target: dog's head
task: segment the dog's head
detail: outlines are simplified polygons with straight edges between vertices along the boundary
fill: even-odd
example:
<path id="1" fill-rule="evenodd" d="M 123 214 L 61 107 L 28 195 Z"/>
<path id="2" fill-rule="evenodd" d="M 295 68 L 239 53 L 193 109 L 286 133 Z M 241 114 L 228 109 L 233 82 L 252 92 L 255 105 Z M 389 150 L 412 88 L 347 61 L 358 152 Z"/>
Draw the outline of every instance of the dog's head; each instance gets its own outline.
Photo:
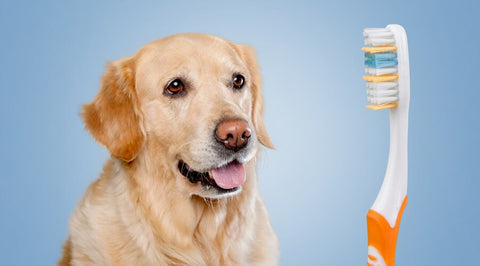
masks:
<path id="1" fill-rule="evenodd" d="M 142 155 L 149 158 L 149 164 L 162 163 L 170 169 L 174 169 L 174 175 L 181 189 L 192 195 L 210 198 L 224 197 L 238 193 L 246 177 L 244 165 L 254 157 L 260 143 L 269 148 L 273 147 L 262 121 L 262 113 L 263 105 L 260 75 L 253 49 L 244 45 L 238 45 L 213 36 L 201 34 L 179 34 L 155 41 L 145 46 L 132 56 L 110 63 L 102 79 L 100 92 L 92 102 L 84 106 L 83 115 L 87 128 L 96 140 L 107 147 L 112 156 L 132 164 Z"/>

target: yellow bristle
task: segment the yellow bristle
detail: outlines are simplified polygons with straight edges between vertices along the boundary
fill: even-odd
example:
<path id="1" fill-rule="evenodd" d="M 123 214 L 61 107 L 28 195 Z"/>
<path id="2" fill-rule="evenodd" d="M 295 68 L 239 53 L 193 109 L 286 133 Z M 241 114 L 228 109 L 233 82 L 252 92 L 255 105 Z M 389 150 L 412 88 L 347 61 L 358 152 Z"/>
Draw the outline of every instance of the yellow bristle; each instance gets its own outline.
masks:
<path id="1" fill-rule="evenodd" d="M 363 47 L 362 50 L 363 51 L 371 53 L 375 53 L 391 51 L 396 51 L 397 49 L 397 47 L 395 46 L 383 45 L 385 46 L 375 46 Z"/>
<path id="2" fill-rule="evenodd" d="M 370 82 L 382 82 L 393 81 L 398 79 L 398 75 L 388 74 L 384 74 L 386 75 L 371 75 L 363 76 L 363 79 Z"/>
<path id="3" fill-rule="evenodd" d="M 378 110 L 392 108 L 396 107 L 399 105 L 395 102 L 391 103 L 383 104 L 370 105 L 366 106 L 365 107 L 372 110 Z"/>

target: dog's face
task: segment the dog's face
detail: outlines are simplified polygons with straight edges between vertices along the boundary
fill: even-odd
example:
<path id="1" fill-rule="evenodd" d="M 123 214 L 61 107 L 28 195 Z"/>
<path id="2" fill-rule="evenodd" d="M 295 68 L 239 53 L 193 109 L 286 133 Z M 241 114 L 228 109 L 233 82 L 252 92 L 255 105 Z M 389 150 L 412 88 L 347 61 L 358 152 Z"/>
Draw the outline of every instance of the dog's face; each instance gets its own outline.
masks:
<path id="1" fill-rule="evenodd" d="M 177 189 L 190 195 L 212 198 L 231 196 L 239 192 L 246 177 L 244 165 L 255 157 L 259 143 L 271 148 L 273 147 L 262 123 L 262 97 L 258 67 L 251 48 L 234 44 L 213 36 L 200 34 L 180 34 L 161 39 L 147 45 L 133 56 L 111 63 L 102 80 L 102 87 L 94 102 L 84 106 L 84 116 L 87 128 L 98 141 L 107 146 L 113 156 L 132 163 L 142 154 L 146 156 L 149 164 L 161 163 L 154 160 L 161 160 L 167 167 L 175 172 Z"/>

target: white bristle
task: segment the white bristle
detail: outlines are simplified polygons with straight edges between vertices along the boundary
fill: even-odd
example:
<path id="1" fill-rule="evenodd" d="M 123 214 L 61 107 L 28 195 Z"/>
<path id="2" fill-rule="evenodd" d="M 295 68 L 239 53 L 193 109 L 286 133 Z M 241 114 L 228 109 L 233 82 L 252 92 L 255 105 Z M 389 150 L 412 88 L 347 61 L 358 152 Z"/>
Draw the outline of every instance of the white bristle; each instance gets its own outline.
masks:
<path id="1" fill-rule="evenodd" d="M 389 97 L 368 97 L 367 100 L 369 103 L 374 104 L 383 104 L 390 103 L 398 101 L 398 97 L 396 96 L 393 96 Z"/>
<path id="2" fill-rule="evenodd" d="M 363 34 L 366 38 L 366 36 L 385 37 L 392 37 L 394 36 L 392 32 L 389 30 L 385 28 L 366 28 L 365 30 L 364 28 Z"/>
<path id="3" fill-rule="evenodd" d="M 384 45 L 391 45 L 395 43 L 395 41 L 394 34 L 389 30 L 385 28 L 368 28 L 363 30 L 364 41 L 365 45 L 371 45 L 375 46 Z"/>
<path id="4" fill-rule="evenodd" d="M 368 102 L 374 104 L 381 104 L 385 103 L 394 102 L 398 100 L 398 82 L 367 82 L 366 85 L 368 89 L 367 91 L 367 95 L 371 95 L 367 99 Z"/>
<path id="5" fill-rule="evenodd" d="M 373 89 L 383 90 L 390 89 L 397 89 L 398 87 L 398 83 L 396 82 L 367 82 L 366 85 L 368 88 Z"/>
<path id="6" fill-rule="evenodd" d="M 373 75 L 377 75 L 392 74 L 397 72 L 397 68 L 378 68 L 380 69 L 374 68 L 366 68 L 365 71 L 365 73 Z"/>
<path id="7" fill-rule="evenodd" d="M 367 94 L 372 96 L 377 97 L 392 96 L 397 94 L 398 92 L 398 90 L 379 90 L 369 89 L 368 91 L 367 89 Z"/>
<path id="8" fill-rule="evenodd" d="M 366 38 L 364 42 L 365 45 L 379 46 L 384 45 L 393 45 L 395 42 L 394 38 Z"/>

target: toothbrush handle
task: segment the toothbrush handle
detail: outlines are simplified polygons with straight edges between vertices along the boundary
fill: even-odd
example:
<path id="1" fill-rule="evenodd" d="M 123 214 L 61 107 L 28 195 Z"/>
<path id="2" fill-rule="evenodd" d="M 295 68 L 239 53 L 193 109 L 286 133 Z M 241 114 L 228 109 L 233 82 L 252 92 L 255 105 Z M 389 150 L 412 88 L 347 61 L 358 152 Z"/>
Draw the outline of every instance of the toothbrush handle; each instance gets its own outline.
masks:
<path id="1" fill-rule="evenodd" d="M 392 228 L 385 218 L 379 213 L 371 209 L 369 211 L 367 215 L 368 246 L 368 259 L 367 266 L 395 266 L 395 251 L 400 222 L 403 212 L 408 200 L 409 199 L 405 196 L 401 207 L 398 214 L 395 226 Z"/>

